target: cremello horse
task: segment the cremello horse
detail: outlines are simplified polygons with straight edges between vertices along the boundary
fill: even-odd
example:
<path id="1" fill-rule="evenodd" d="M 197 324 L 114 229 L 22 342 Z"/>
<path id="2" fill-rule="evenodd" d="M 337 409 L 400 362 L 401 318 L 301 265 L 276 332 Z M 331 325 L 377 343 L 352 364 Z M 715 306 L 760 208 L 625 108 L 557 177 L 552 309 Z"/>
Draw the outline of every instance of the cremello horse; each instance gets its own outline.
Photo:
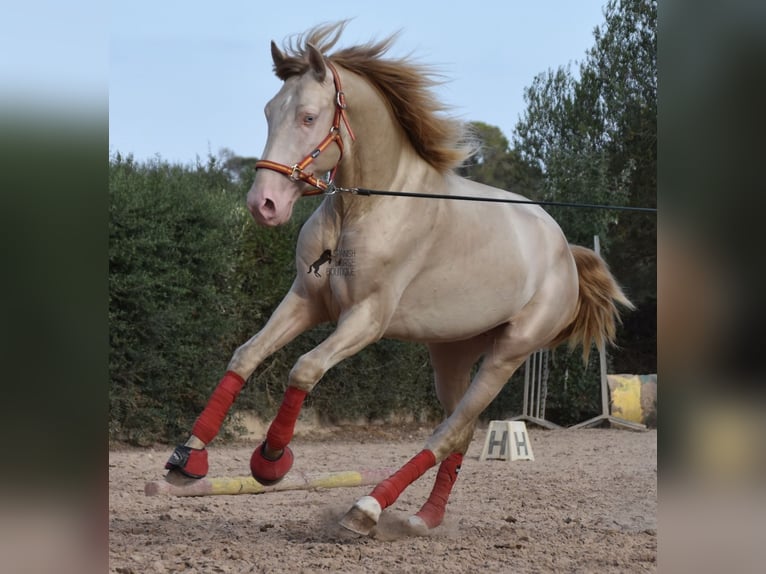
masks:
<path id="1" fill-rule="evenodd" d="M 615 337 L 616 302 L 632 308 L 603 262 L 591 249 L 569 245 L 557 223 L 539 206 L 400 197 L 366 197 L 344 192 L 327 196 L 300 231 L 296 253 L 297 275 L 291 288 L 266 325 L 235 352 L 222 379 L 195 424 L 188 442 L 176 449 L 165 467 L 196 479 L 207 474 L 207 444 L 215 437 L 236 395 L 263 360 L 303 332 L 325 321 L 338 324 L 332 335 L 295 362 L 282 405 L 263 442 L 254 451 L 250 465 L 254 477 L 265 484 L 278 481 L 290 470 L 294 456 L 288 446 L 304 399 L 329 368 L 384 337 L 427 343 L 434 372 L 436 393 L 447 415 L 418 454 L 354 505 L 340 522 L 345 528 L 366 535 L 375 527 L 382 510 L 391 505 L 408 485 L 440 463 L 431 495 L 410 523 L 415 531 L 424 532 L 441 524 L 447 501 L 479 416 L 532 351 L 563 342 L 603 346 Z M 329 187 L 319 175 L 330 173 L 330 188 L 360 188 L 483 197 L 521 197 L 456 176 L 452 170 L 474 152 L 460 122 L 447 118 L 429 90 L 434 84 L 426 69 L 407 60 L 385 58 L 393 38 L 327 53 L 336 45 L 345 23 L 318 26 L 279 48 L 272 42 L 273 69 L 284 85 L 265 108 L 269 136 L 246 203 L 256 222 L 268 227 L 286 222 L 300 196 Z M 321 264 L 333 265 L 329 253 L 354 262 L 350 272 L 305 272 Z M 471 369 L 482 358 L 480 368 L 471 381 Z"/>

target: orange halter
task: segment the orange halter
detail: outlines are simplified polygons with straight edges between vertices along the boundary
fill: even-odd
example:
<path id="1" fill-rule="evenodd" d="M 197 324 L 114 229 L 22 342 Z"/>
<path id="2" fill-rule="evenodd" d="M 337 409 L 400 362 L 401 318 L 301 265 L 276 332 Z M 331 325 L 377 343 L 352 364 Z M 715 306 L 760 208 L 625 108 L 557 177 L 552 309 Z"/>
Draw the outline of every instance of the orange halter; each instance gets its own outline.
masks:
<path id="1" fill-rule="evenodd" d="M 349 124 L 346 114 L 346 106 L 345 95 L 342 89 L 339 75 L 331 62 L 327 60 L 327 64 L 333 75 L 333 79 L 336 91 L 335 103 L 336 107 L 333 122 L 328 134 L 311 153 L 299 162 L 291 166 L 268 160 L 260 160 L 255 163 L 255 169 L 267 169 L 278 172 L 288 177 L 293 181 L 303 181 L 316 189 L 303 192 L 307 196 L 316 195 L 327 191 L 335 177 L 338 166 L 343 156 L 344 149 L 340 131 L 340 124 L 342 119 L 352 140 L 355 140 L 355 136 Z M 322 180 L 311 174 L 304 171 L 307 166 L 319 156 L 333 142 L 337 145 L 340 151 L 340 157 L 331 171 L 328 181 Z"/>

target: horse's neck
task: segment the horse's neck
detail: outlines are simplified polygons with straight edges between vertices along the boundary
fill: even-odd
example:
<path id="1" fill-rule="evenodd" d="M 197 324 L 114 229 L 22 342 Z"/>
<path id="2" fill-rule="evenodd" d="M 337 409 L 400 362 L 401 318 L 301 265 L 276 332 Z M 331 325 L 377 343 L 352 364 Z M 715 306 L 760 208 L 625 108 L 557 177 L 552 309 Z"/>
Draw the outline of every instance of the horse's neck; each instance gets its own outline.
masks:
<path id="1" fill-rule="evenodd" d="M 356 137 L 353 142 L 347 133 L 344 138 L 346 152 L 337 172 L 336 183 L 342 187 L 361 187 L 371 189 L 395 189 L 403 171 L 413 174 L 427 172 L 428 165 L 415 151 L 403 130 L 397 122 L 389 105 L 385 103 L 379 93 L 363 79 L 353 75 L 348 79 L 344 79 L 346 95 L 349 107 L 348 112 L 349 121 Z"/>

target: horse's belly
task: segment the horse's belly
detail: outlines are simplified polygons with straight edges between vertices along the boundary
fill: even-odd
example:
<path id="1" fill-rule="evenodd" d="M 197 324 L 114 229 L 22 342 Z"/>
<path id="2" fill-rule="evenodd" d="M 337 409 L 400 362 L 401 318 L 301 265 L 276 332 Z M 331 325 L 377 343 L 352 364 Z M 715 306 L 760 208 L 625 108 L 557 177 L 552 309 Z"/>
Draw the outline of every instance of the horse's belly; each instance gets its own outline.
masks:
<path id="1" fill-rule="evenodd" d="M 510 315 L 489 314 L 485 316 L 478 316 L 474 313 L 452 313 L 446 318 L 441 310 L 426 310 L 420 309 L 415 313 L 410 313 L 406 310 L 400 308 L 393 318 L 385 334 L 387 338 L 421 342 L 454 341 L 466 339 L 487 331 L 493 327 L 508 320 Z"/>
<path id="2" fill-rule="evenodd" d="M 404 292 L 386 333 L 387 337 L 419 341 L 441 341 L 462 340 L 479 334 L 507 321 L 527 303 L 534 292 L 521 279 L 500 281 L 495 278 L 479 275 L 472 277 L 464 272 L 454 277 L 441 276 L 430 279 L 423 276 Z"/>

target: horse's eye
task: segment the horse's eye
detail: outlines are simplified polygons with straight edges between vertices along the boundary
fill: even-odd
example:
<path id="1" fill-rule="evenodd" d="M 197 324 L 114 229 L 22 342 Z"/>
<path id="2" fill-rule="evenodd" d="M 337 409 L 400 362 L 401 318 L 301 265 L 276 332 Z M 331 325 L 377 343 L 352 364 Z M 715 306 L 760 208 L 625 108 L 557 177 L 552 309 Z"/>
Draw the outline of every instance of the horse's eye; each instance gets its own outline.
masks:
<path id="1" fill-rule="evenodd" d="M 307 114 L 306 116 L 305 114 L 303 121 L 305 125 L 312 125 L 315 119 L 315 116 L 311 114 Z"/>

